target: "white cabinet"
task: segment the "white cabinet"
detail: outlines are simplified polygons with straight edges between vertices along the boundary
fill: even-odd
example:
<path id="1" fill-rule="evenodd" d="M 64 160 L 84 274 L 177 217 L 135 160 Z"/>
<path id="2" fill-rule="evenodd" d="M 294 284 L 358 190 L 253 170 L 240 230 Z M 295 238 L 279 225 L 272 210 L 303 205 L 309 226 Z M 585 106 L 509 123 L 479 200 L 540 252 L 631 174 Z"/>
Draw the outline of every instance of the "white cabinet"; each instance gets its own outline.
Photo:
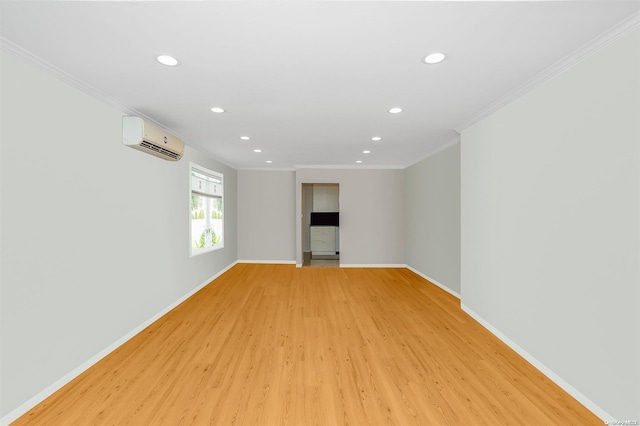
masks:
<path id="1" fill-rule="evenodd" d="M 336 233 L 337 227 L 329 226 L 310 226 L 310 247 L 312 254 L 325 255 L 336 255 Z"/>
<path id="2" fill-rule="evenodd" d="M 339 184 L 313 184 L 313 212 L 339 212 Z"/>

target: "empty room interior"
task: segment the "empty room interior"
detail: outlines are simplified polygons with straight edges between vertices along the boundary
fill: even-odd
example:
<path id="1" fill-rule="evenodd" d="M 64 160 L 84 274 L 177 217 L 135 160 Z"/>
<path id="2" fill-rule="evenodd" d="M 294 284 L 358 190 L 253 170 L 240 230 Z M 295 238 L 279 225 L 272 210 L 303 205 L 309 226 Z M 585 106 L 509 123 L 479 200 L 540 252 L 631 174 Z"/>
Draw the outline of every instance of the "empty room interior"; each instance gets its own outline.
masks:
<path id="1" fill-rule="evenodd" d="M 379 425 L 475 425 L 640 424 L 640 1 L 233 1 L 148 1 L 30 2 L 0 1 L 1 120 L 0 149 L 0 424 Z"/>

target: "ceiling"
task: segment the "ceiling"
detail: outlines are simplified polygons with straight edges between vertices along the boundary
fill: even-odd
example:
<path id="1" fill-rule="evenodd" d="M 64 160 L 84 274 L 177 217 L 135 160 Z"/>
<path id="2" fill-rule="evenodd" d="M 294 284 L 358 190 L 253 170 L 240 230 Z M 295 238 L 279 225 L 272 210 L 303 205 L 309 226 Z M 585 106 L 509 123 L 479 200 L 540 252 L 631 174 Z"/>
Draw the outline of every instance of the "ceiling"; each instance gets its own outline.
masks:
<path id="1" fill-rule="evenodd" d="M 455 141 L 459 130 L 508 96 L 538 78 L 551 67 L 622 22 L 637 18 L 640 1 L 447 2 L 427 1 L 302 1 L 46 2 L 2 0 L 0 30 L 4 50 L 15 52 L 127 113 L 145 116 L 164 126 L 192 146 L 235 168 L 279 169 L 305 166 L 399 168 L 409 166 Z M 431 52 L 444 52 L 447 59 L 436 65 L 426 65 L 422 59 Z M 155 61 L 158 54 L 170 54 L 179 60 L 179 66 L 167 67 Z M 403 113 L 389 114 L 390 107 L 403 107 Z M 211 107 L 224 107 L 225 113 L 212 113 Z"/>

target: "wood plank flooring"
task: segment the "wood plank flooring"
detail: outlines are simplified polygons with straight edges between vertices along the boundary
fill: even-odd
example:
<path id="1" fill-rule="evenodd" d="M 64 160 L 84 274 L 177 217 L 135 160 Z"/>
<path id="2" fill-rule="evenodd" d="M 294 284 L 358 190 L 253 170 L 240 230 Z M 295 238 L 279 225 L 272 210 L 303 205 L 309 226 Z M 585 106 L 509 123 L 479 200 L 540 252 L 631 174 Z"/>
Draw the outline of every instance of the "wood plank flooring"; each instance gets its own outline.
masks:
<path id="1" fill-rule="evenodd" d="M 463 312 L 457 299 L 406 269 L 296 268 L 292 265 L 261 265 L 240 263 L 13 423 L 17 425 L 499 425 L 602 425 L 600 420 Z"/>

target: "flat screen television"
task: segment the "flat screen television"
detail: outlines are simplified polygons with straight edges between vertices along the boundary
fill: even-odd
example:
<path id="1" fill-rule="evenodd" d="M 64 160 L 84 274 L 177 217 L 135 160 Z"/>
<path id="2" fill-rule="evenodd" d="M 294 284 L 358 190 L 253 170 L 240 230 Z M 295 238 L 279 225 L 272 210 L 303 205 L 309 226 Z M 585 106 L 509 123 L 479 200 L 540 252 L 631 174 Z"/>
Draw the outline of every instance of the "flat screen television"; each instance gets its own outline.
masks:
<path id="1" fill-rule="evenodd" d="M 339 227 L 339 212 L 311 212 L 311 219 L 310 226 L 332 226 Z"/>

